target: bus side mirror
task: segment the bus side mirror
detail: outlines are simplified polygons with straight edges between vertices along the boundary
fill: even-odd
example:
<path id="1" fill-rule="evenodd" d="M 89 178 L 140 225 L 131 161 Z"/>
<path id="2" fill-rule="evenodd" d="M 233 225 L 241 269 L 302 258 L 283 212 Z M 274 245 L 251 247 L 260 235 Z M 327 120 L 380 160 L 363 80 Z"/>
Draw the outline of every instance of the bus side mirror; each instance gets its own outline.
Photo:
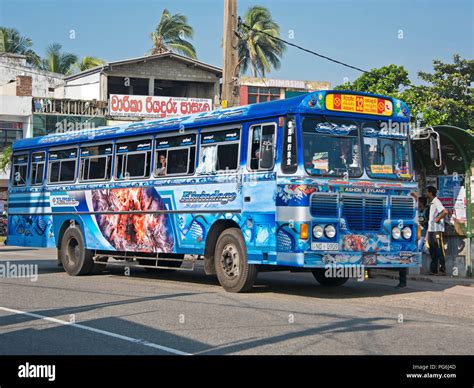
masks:
<path id="1" fill-rule="evenodd" d="M 436 133 L 437 137 L 433 134 L 431 135 L 429 140 L 430 144 L 430 159 L 432 160 L 436 167 L 440 167 L 442 163 L 441 149 L 440 138 L 439 134 Z"/>

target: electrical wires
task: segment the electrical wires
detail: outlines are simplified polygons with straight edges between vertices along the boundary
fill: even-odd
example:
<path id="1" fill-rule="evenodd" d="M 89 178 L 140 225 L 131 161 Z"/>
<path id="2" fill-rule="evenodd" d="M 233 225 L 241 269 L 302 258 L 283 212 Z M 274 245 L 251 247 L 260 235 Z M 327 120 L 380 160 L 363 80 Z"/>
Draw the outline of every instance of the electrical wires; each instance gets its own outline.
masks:
<path id="1" fill-rule="evenodd" d="M 314 51 L 305 48 L 293 43 L 284 40 L 278 37 L 276 37 L 264 31 L 257 30 L 243 23 L 240 16 L 238 19 L 238 30 L 240 31 L 242 26 L 249 30 L 266 35 L 274 39 L 282 42 L 288 45 L 296 48 L 303 51 L 319 57 L 346 67 L 365 73 L 369 73 L 369 71 L 348 64 L 329 57 L 318 53 Z"/>

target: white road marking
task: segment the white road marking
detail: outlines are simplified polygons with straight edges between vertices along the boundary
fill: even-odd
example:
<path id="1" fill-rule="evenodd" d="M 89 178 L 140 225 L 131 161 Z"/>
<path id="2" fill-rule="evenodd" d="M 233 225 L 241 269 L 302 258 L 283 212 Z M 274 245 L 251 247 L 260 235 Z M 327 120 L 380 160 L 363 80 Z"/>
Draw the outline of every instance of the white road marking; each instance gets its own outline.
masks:
<path id="1" fill-rule="evenodd" d="M 141 345 L 160 350 L 177 355 L 193 355 L 182 351 L 157 344 L 140 339 L 130 337 L 118 334 L 95 328 L 79 324 L 45 316 L 39 314 L 17 310 L 4 307 L 0 306 L 0 310 L 16 314 L 20 314 L 52 322 L 63 325 L 70 326 L 87 331 L 96 333 L 122 340 L 136 344 Z"/>

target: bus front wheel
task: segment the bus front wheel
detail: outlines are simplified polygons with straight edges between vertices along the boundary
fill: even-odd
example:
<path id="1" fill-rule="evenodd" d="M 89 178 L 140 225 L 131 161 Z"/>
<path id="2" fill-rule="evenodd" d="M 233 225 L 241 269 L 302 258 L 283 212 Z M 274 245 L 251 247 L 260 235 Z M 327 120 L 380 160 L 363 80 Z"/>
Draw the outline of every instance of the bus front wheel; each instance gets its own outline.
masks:
<path id="1" fill-rule="evenodd" d="M 218 238 L 215 249 L 215 267 L 217 276 L 220 284 L 227 292 L 237 293 L 250 291 L 257 277 L 257 267 L 248 263 L 245 242 L 240 229 L 236 228 L 230 228 L 224 230 Z"/>
<path id="2" fill-rule="evenodd" d="M 92 272 L 94 268 L 94 262 L 92 256 L 92 251 L 85 249 L 84 239 L 81 230 L 75 226 L 71 226 L 65 231 L 61 240 L 60 253 L 61 260 L 63 267 L 70 276 L 79 276 L 88 274 Z"/>
<path id="3" fill-rule="evenodd" d="M 323 268 L 319 268 L 317 269 L 313 269 L 312 272 L 314 277 L 318 282 L 320 284 L 323 286 L 328 287 L 335 287 L 340 286 L 346 283 L 348 279 L 349 278 L 330 277 L 326 277 L 325 272 L 326 270 Z"/>

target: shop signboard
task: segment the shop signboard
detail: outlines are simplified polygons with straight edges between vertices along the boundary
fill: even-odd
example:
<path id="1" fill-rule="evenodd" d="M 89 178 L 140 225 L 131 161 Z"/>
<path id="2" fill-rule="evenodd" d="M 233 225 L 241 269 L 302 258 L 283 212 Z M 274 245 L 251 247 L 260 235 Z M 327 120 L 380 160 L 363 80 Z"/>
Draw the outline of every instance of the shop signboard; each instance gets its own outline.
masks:
<path id="1" fill-rule="evenodd" d="M 212 109 L 212 99 L 175 97 L 149 96 L 125 95 L 111 94 L 109 100 L 109 115 L 113 117 L 119 117 L 156 118 L 173 117 L 211 111 Z"/>

